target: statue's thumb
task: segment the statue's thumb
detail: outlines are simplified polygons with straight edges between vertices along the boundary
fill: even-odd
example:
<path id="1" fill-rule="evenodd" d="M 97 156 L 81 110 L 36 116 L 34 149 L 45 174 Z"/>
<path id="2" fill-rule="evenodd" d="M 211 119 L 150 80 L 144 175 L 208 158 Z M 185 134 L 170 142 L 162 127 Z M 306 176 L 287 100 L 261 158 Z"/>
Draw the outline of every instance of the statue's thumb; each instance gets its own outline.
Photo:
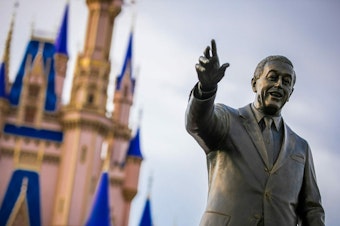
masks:
<path id="1" fill-rule="evenodd" d="M 219 69 L 219 73 L 220 73 L 224 74 L 226 69 L 227 68 L 231 65 L 228 63 L 224 63 Z"/>

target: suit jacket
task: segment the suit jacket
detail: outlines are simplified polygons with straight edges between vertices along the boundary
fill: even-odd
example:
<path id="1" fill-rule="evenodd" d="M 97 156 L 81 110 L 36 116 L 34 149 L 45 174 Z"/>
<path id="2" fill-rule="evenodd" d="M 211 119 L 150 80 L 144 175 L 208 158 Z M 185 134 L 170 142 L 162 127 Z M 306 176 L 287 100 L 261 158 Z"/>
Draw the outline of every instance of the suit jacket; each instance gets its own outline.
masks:
<path id="1" fill-rule="evenodd" d="M 214 105 L 215 96 L 205 100 L 198 99 L 191 95 L 186 114 L 186 127 L 188 131 L 197 141 L 206 153 L 208 171 L 209 189 L 206 210 L 201 220 L 200 226 L 237 226 L 258 225 L 273 226 L 320 225 L 324 225 L 324 213 L 316 180 L 312 156 L 308 143 L 292 131 L 283 121 L 284 131 L 283 143 L 277 160 L 270 169 L 267 154 L 261 131 L 256 121 L 250 105 L 237 110 L 221 104 Z"/>

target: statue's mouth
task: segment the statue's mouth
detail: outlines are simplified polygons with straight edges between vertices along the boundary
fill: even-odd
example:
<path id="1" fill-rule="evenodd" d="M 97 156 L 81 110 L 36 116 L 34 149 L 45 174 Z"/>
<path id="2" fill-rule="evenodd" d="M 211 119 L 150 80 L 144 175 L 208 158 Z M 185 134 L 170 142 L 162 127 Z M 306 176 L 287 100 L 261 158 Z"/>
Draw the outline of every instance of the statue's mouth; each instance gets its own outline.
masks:
<path id="1" fill-rule="evenodd" d="M 282 92 L 278 91 L 270 91 L 269 94 L 274 97 L 277 98 L 282 98 L 283 96 Z"/>

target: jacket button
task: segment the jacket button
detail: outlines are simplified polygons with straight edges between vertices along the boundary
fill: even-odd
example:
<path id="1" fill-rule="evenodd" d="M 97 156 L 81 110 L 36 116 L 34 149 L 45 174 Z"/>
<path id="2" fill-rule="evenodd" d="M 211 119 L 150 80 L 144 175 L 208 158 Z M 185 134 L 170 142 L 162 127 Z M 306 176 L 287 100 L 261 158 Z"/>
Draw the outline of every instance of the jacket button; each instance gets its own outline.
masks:
<path id="1" fill-rule="evenodd" d="M 260 219 L 261 217 L 261 215 L 259 214 L 255 214 L 254 217 L 256 219 Z"/>
<path id="2" fill-rule="evenodd" d="M 271 169 L 269 169 L 266 167 L 264 168 L 265 172 L 268 172 L 266 173 L 271 174 Z"/>

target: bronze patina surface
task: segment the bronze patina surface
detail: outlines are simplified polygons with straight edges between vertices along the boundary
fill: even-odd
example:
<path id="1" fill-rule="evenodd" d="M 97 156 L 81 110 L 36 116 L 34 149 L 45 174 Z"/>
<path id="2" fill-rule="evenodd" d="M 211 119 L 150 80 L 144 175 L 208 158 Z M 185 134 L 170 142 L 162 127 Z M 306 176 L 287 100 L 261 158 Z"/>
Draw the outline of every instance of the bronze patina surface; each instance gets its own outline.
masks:
<path id="1" fill-rule="evenodd" d="M 255 94 L 255 101 L 244 107 L 237 109 L 215 102 L 218 82 L 222 79 L 229 64 L 220 65 L 214 40 L 212 40 L 211 45 L 207 47 L 196 65 L 196 69 L 199 80 L 191 92 L 186 114 L 186 128 L 206 153 L 208 169 L 209 190 L 206 210 L 201 220 L 200 226 L 241 226 L 254 225 L 277 226 L 291 226 L 302 225 L 317 226 L 324 225 L 324 210 L 322 206 L 320 194 L 316 179 L 311 151 L 307 141 L 300 137 L 286 124 L 281 115 L 282 108 L 288 101 L 293 93 L 296 76 L 293 65 L 289 59 L 283 56 L 269 56 L 258 64 L 251 82 L 252 89 Z"/>

